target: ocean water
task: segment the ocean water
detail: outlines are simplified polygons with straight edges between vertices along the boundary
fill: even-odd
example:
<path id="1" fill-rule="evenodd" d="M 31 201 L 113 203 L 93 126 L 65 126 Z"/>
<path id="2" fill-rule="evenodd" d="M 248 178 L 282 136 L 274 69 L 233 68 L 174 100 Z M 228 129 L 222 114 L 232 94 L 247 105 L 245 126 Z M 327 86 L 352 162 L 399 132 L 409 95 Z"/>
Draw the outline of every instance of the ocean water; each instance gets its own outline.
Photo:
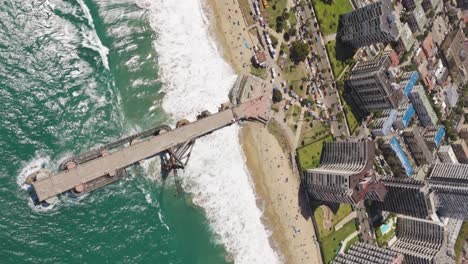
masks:
<path id="1" fill-rule="evenodd" d="M 128 178 L 75 200 L 64 196 L 51 208 L 45 209 L 32 205 L 23 181 L 28 174 L 41 167 L 56 170 L 61 161 L 67 157 L 140 130 L 164 123 L 173 124 L 180 118 L 194 119 L 196 113 L 206 109 L 215 112 L 220 103 L 227 101 L 227 93 L 236 77 L 233 71 L 222 59 L 210 34 L 206 8 L 199 0 L 170 1 L 92 0 L 67 0 L 29 1 L 0 1 L 0 153 L 3 159 L 0 165 L 0 255 L 1 263 L 275 263 L 280 259 L 268 243 L 269 232 L 261 223 L 261 212 L 257 207 L 251 181 L 245 166 L 237 135 L 239 127 L 233 126 L 223 129 L 197 141 L 189 165 L 181 175 L 183 187 L 187 194 L 178 199 L 171 178 L 162 181 L 157 160 L 150 160 L 141 166 L 132 168 Z"/>

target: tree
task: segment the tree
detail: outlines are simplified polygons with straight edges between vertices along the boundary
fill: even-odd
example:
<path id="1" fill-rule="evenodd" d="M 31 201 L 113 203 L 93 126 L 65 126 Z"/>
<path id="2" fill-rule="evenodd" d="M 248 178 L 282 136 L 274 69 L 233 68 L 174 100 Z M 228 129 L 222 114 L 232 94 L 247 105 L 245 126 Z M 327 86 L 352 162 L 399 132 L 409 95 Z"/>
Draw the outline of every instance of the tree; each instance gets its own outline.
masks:
<path id="1" fill-rule="evenodd" d="M 281 33 L 283 30 L 286 24 L 285 22 L 287 21 L 282 17 L 284 16 L 278 16 L 276 19 L 276 31 L 279 33 Z"/>
<path id="2" fill-rule="evenodd" d="M 308 44 L 305 43 L 301 41 L 296 41 L 292 43 L 292 48 L 291 46 L 290 54 L 291 60 L 297 64 L 305 59 L 308 55 L 310 51 L 309 48 Z"/>
<path id="3" fill-rule="evenodd" d="M 282 93 L 278 90 L 274 89 L 276 90 L 273 90 L 273 102 L 276 103 L 282 101 Z"/>
<path id="4" fill-rule="evenodd" d="M 290 40 L 290 35 L 288 31 L 286 31 L 283 35 L 284 40 L 287 42 Z"/>
<path id="5" fill-rule="evenodd" d="M 276 48 L 278 44 L 278 40 L 274 35 L 270 35 L 270 37 L 272 44 L 273 47 Z"/>
<path id="6" fill-rule="evenodd" d="M 297 32 L 296 28 L 294 27 L 292 27 L 288 30 L 288 34 L 291 36 L 295 36 Z"/>

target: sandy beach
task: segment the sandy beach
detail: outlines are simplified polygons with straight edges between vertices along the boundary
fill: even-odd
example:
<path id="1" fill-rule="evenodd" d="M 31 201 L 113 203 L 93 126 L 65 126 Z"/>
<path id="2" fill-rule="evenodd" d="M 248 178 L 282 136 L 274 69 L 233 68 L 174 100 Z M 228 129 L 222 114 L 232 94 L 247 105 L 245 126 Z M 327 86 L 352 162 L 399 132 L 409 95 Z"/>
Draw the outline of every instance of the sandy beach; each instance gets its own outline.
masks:
<path id="1" fill-rule="evenodd" d="M 219 50 L 221 51 L 225 59 L 234 69 L 239 74 L 249 72 L 249 67 L 243 67 L 244 62 L 245 63 L 249 64 L 252 56 L 252 45 L 245 20 L 239 7 L 237 0 L 206 0 L 211 8 L 211 14 L 214 19 L 213 23 L 209 26 L 212 26 L 212 32 L 215 32 L 215 37 L 217 41 Z M 246 43 L 250 49 L 245 48 Z"/>
<path id="2" fill-rule="evenodd" d="M 283 151 L 274 136 L 269 133 L 267 129 L 262 125 L 253 123 L 249 123 L 244 126 L 240 135 L 245 156 L 247 161 L 247 165 L 251 173 L 255 186 L 256 193 L 259 197 L 259 204 L 263 208 L 265 216 L 265 223 L 272 231 L 273 244 L 277 247 L 284 257 L 285 263 L 321 263 L 319 256 L 320 252 L 318 243 L 314 241 L 313 236 L 315 232 L 310 218 L 309 217 L 310 213 L 307 207 L 303 201 L 299 201 L 302 197 L 299 193 L 300 180 L 292 171 L 288 157 Z"/>
<path id="3" fill-rule="evenodd" d="M 288 158 L 289 154 L 285 153 L 276 139 L 264 125 L 246 122 L 243 127 L 239 136 L 246 159 L 247 165 L 251 174 L 258 200 L 258 205 L 264 212 L 264 222 L 268 229 L 272 231 L 271 244 L 281 255 L 285 263 L 297 264 L 302 263 L 321 263 L 319 245 L 314 240 L 314 228 L 307 209 L 301 208 L 299 204 L 299 192 L 300 180 L 298 175 L 293 172 Z M 245 47 L 245 41 L 252 48 L 245 20 L 242 14 L 237 0 L 208 0 L 215 23 L 212 27 L 219 47 L 225 59 L 235 70 L 237 74 L 249 72 L 250 67 L 243 67 L 243 63 L 249 63 L 253 52 Z"/>

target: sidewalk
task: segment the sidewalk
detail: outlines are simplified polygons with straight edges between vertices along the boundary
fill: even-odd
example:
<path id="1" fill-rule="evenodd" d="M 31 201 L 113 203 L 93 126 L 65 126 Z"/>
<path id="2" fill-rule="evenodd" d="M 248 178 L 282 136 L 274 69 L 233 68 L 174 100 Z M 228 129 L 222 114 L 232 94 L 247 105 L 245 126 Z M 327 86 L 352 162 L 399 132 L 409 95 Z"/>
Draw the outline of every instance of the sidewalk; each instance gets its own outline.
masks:
<path id="1" fill-rule="evenodd" d="M 344 254 L 344 252 L 346 248 L 348 242 L 360 233 L 357 231 L 356 231 L 354 232 L 348 236 L 345 240 L 343 240 L 340 250 L 340 254 Z"/>
<path id="2" fill-rule="evenodd" d="M 349 214 L 343 219 L 338 223 L 335 226 L 335 231 L 339 230 L 340 229 L 346 224 L 350 221 L 357 217 L 356 211 L 353 211 Z"/>

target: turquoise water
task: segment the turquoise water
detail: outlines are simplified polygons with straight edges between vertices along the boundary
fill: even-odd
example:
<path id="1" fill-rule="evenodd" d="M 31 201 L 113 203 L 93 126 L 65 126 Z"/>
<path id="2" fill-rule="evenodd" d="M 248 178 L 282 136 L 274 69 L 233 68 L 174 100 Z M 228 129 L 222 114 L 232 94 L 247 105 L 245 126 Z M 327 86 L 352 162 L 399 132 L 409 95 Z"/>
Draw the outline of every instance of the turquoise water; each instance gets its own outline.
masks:
<path id="1" fill-rule="evenodd" d="M 178 199 L 172 184 L 149 179 L 144 168 L 134 168 L 128 179 L 99 190 L 79 200 L 63 198 L 53 209 L 45 211 L 32 207 L 26 191 L 21 188 L 22 177 L 38 165 L 57 170 L 59 162 L 66 157 L 143 129 L 163 123 L 167 118 L 160 108 L 163 96 L 158 78 L 157 56 L 152 45 L 155 34 L 148 25 L 146 13 L 131 2 L 119 1 L 24 1 L 0 1 L 0 118 L 0 153 L 2 160 L 0 167 L 0 255 L 1 263 L 225 263 L 225 249 L 215 239 L 203 212 L 185 199 Z"/>
<path id="2" fill-rule="evenodd" d="M 382 234 L 383 235 L 387 233 L 389 231 L 390 231 L 392 224 L 393 223 L 388 223 L 381 225 L 380 229 Z"/>

